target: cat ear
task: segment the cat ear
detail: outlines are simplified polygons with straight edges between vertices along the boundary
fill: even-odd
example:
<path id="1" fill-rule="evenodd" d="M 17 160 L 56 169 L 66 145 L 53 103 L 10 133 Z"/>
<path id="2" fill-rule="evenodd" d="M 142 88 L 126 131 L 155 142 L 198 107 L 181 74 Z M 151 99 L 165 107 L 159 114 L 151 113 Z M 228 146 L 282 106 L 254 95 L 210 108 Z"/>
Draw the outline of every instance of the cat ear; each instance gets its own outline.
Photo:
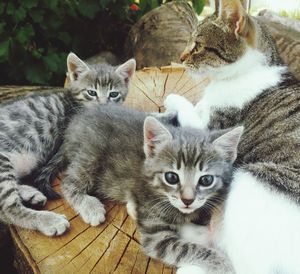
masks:
<path id="1" fill-rule="evenodd" d="M 172 140 L 172 136 L 168 129 L 163 126 L 158 120 L 153 117 L 147 117 L 144 122 L 144 150 L 146 157 L 153 157 L 154 154 L 157 147 L 164 143 Z"/>
<path id="2" fill-rule="evenodd" d="M 242 134 L 244 130 L 244 126 L 240 126 L 233 129 L 219 137 L 215 140 L 212 143 L 215 148 L 224 155 L 226 159 L 230 161 L 232 163 L 234 162 L 237 156 L 237 150 L 240 139 Z"/>
<path id="3" fill-rule="evenodd" d="M 122 77 L 124 78 L 126 84 L 129 85 L 130 80 L 131 80 L 136 69 L 136 63 L 135 59 L 129 59 L 128 61 L 118 67 L 117 66 L 116 73 L 117 73 Z"/>
<path id="4" fill-rule="evenodd" d="M 84 73 L 90 70 L 87 64 L 83 61 L 75 54 L 70 52 L 67 58 L 67 65 L 68 71 L 67 75 L 69 78 L 71 82 L 78 80 L 79 76 Z"/>
<path id="5" fill-rule="evenodd" d="M 232 27 L 233 25 L 234 31 L 234 32 L 237 38 L 240 36 L 245 37 L 248 35 L 251 25 L 250 19 L 248 16 L 246 11 L 240 1 L 241 0 L 220 0 L 219 11 L 219 18 L 220 18 L 224 21 L 230 23 Z"/>

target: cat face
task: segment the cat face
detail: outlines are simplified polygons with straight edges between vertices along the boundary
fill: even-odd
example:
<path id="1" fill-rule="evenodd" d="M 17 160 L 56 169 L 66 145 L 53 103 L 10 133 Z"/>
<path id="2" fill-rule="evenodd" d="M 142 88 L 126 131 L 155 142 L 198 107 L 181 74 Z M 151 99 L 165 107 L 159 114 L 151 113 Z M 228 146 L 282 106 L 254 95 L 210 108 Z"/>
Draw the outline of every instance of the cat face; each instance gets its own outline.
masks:
<path id="1" fill-rule="evenodd" d="M 192 36 L 186 48 L 181 56 L 181 61 L 188 67 L 199 70 L 206 70 L 212 68 L 218 68 L 235 62 L 245 54 L 247 47 L 254 47 L 255 43 L 255 29 L 251 18 L 246 13 L 239 0 L 224 0 L 220 2 L 220 10 L 218 13 L 208 17 L 199 24 L 196 31 Z"/>
<path id="2" fill-rule="evenodd" d="M 182 129 L 181 133 L 173 136 L 165 127 L 152 117 L 145 120 L 144 129 L 144 150 L 146 155 L 145 168 L 145 172 L 150 179 L 153 187 L 158 193 L 166 198 L 170 204 L 184 214 L 189 214 L 204 206 L 213 206 L 214 200 L 220 204 L 220 198 L 228 188 L 232 173 L 232 164 L 236 157 L 237 146 L 243 130 L 241 126 L 224 134 L 217 138 L 207 135 L 201 131 L 189 129 Z"/>
<path id="3" fill-rule="evenodd" d="M 73 53 L 69 53 L 67 60 L 68 72 L 67 74 L 70 84 L 71 89 L 74 93 L 76 100 L 88 103 L 96 103 L 105 104 L 110 102 L 115 103 L 122 103 L 125 99 L 128 92 L 128 88 L 136 67 L 136 63 L 134 59 L 129 60 L 123 64 L 117 67 L 113 67 L 107 64 L 88 65 L 80 59 Z"/>

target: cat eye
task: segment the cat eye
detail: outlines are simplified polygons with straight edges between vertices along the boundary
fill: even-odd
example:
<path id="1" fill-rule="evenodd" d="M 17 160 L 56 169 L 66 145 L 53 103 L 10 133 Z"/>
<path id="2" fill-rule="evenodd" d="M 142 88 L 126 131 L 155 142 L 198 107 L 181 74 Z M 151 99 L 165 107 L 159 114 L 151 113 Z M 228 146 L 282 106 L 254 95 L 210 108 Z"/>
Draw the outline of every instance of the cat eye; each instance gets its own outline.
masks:
<path id="1" fill-rule="evenodd" d="M 109 95 L 110 98 L 117 98 L 119 96 L 119 92 L 110 92 Z"/>
<path id="2" fill-rule="evenodd" d="M 87 90 L 88 95 L 95 97 L 97 96 L 97 92 L 94 90 Z"/>
<path id="3" fill-rule="evenodd" d="M 203 175 L 205 176 L 201 176 L 198 182 L 199 185 L 204 187 L 208 187 L 212 185 L 214 181 L 214 176 L 210 175 Z"/>
<path id="4" fill-rule="evenodd" d="M 165 179 L 167 182 L 168 183 L 172 185 L 179 183 L 179 177 L 176 173 L 172 172 L 166 172 L 165 175 Z"/>

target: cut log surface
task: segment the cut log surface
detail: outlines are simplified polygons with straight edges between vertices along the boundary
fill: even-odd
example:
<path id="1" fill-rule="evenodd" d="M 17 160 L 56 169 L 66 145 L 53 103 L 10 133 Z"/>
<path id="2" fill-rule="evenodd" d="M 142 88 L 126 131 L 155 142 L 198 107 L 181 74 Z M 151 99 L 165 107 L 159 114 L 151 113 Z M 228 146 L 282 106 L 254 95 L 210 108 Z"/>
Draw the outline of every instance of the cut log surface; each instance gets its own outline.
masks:
<path id="1" fill-rule="evenodd" d="M 164 98 L 171 93 L 182 95 L 195 104 L 200 100 L 203 90 L 208 83 L 208 79 L 204 79 L 202 78 L 198 79 L 191 77 L 187 71 L 181 65 L 173 64 L 172 65 L 159 68 L 155 67 L 145 68 L 137 72 L 134 77 L 129 94 L 124 104 L 144 111 L 157 111 L 164 112 Z"/>
<path id="2" fill-rule="evenodd" d="M 105 223 L 96 227 L 92 227 L 83 222 L 79 215 L 72 210 L 65 200 L 61 199 L 56 201 L 49 201 L 44 209 L 66 215 L 71 225 L 70 230 L 62 236 L 56 237 L 47 237 L 38 232 L 11 226 L 10 230 L 15 248 L 15 265 L 19 273 L 68 273 L 117 273 L 121 274 L 132 273 L 170 274 L 175 272 L 176 270 L 148 257 L 144 254 L 139 241 L 139 235 L 134 222 L 127 214 L 126 206 L 108 201 L 104 203 L 107 213 Z M 190 100 L 195 103 L 200 99 L 202 90 L 207 83 L 206 79 L 193 80 L 181 66 L 174 65 L 160 68 L 146 68 L 137 72 L 131 84 L 131 88 L 126 102 L 127 106 L 146 111 L 162 111 L 164 98 L 172 92 L 183 95 Z M 0 91 L 4 98 L 13 98 L 13 91 L 24 95 L 30 92 L 35 92 L 45 88 L 31 87 L 2 87 Z M 54 183 L 54 187 L 58 192 L 60 186 L 59 179 Z"/>

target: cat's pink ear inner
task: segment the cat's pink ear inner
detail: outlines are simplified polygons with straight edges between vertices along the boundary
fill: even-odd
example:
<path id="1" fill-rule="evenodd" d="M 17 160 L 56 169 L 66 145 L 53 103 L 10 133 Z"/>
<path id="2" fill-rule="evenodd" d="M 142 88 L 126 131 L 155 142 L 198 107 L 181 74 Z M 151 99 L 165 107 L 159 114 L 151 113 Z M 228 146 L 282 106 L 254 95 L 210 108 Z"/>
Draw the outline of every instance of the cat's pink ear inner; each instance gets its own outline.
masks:
<path id="1" fill-rule="evenodd" d="M 86 72 L 89 71 L 89 68 L 87 64 L 83 61 L 75 54 L 71 52 L 68 56 L 67 59 L 67 66 L 68 70 L 67 75 L 69 78 L 71 82 L 78 80 L 80 76 L 81 75 Z"/>
<path id="2" fill-rule="evenodd" d="M 234 32 L 237 37 L 240 36 L 246 37 L 248 32 L 247 24 L 249 23 L 247 12 L 246 12 L 241 3 L 240 0 L 220 0 L 219 15 L 220 18 L 231 25 L 234 29 Z"/>
<path id="3" fill-rule="evenodd" d="M 153 157 L 158 146 L 160 146 L 165 143 L 172 140 L 172 136 L 168 129 L 163 126 L 158 120 L 153 117 L 148 117 L 145 119 L 144 126 L 144 150 L 146 157 Z"/>
<path id="4" fill-rule="evenodd" d="M 227 160 L 231 162 L 232 163 L 234 162 L 237 156 L 237 151 L 239 142 L 244 130 L 244 126 L 239 126 L 226 133 L 219 137 L 215 140 L 212 143 L 216 150 L 220 152 L 225 158 Z"/>
<path id="5" fill-rule="evenodd" d="M 124 63 L 118 67 L 117 66 L 116 73 L 117 73 L 122 77 L 128 86 L 135 72 L 136 68 L 136 63 L 135 59 L 130 59 Z"/>

